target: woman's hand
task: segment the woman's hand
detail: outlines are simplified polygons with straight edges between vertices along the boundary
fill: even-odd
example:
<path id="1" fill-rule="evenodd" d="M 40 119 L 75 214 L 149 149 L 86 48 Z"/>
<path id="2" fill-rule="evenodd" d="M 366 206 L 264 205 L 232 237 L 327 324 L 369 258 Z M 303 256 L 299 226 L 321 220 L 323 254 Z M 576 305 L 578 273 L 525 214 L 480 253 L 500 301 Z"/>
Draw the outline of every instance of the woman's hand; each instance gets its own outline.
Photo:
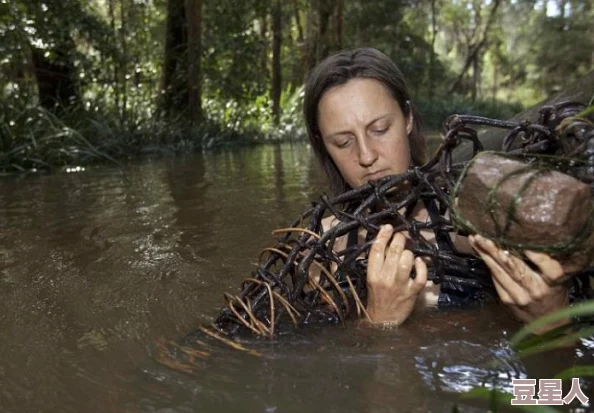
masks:
<path id="1" fill-rule="evenodd" d="M 522 260 L 497 247 L 493 242 L 479 235 L 469 236 L 470 243 L 490 269 L 496 290 L 501 300 L 520 321 L 530 322 L 541 316 L 548 314 L 569 306 L 569 296 L 568 289 L 565 283 L 566 278 L 560 263 L 546 254 L 529 251 L 524 252 L 527 258 L 535 264 L 539 271 L 534 271 Z M 564 320 L 537 332 L 541 333 L 560 325 L 566 324 L 569 320 Z"/>
<path id="2" fill-rule="evenodd" d="M 412 312 L 417 298 L 427 281 L 427 266 L 421 258 L 414 259 L 412 252 L 404 248 L 406 240 L 403 234 L 399 233 L 393 235 L 393 227 L 389 225 L 383 225 L 380 230 L 369 252 L 367 275 L 368 299 L 367 309 L 373 323 L 387 323 L 400 324 L 405 321 Z M 413 260 L 416 271 L 416 276 L 414 280 L 409 277 L 413 266 Z"/>

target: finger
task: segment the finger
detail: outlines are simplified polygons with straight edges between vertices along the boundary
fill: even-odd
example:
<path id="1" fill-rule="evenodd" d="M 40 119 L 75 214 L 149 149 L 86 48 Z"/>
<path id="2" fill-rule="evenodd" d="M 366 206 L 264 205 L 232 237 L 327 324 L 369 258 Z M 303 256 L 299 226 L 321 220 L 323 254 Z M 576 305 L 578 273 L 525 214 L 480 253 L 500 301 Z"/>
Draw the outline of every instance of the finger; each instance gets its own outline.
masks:
<path id="1" fill-rule="evenodd" d="M 514 301 L 505 289 L 498 280 L 497 278 L 493 277 L 493 281 L 496 290 L 501 302 L 508 305 L 516 303 Z"/>
<path id="2" fill-rule="evenodd" d="M 401 256 L 400 261 L 398 267 L 398 271 L 396 275 L 398 281 L 403 283 L 407 281 L 410 277 L 411 271 L 413 266 L 414 258 L 413 253 L 409 250 L 404 250 Z"/>
<path id="3" fill-rule="evenodd" d="M 493 242 L 481 236 L 478 235 L 474 237 L 472 244 L 490 270 L 499 296 L 502 302 L 506 304 L 520 306 L 525 306 L 531 301 L 531 297 L 537 297 L 541 294 L 544 282 L 523 261 L 507 252 L 497 248 Z"/>
<path id="4" fill-rule="evenodd" d="M 421 257 L 417 257 L 414 261 L 416 276 L 414 280 L 412 279 L 410 280 L 413 291 L 418 292 L 422 290 L 425 286 L 427 282 L 427 265 Z"/>
<path id="5" fill-rule="evenodd" d="M 510 260 L 510 256 L 509 252 L 501 249 L 497 247 L 495 243 L 491 240 L 477 234 L 474 238 L 476 244 L 480 249 L 489 254 L 492 258 L 498 262 L 499 266 L 505 270 L 509 271 L 511 270 L 516 270 Z"/>
<path id="6" fill-rule="evenodd" d="M 521 259 L 513 255 L 508 257 L 509 266 L 511 267 L 512 271 L 508 273 L 519 283 L 523 285 L 526 289 L 532 290 L 541 286 L 545 284 L 545 282 L 541 275 L 528 266 L 526 262 Z"/>
<path id="7" fill-rule="evenodd" d="M 521 306 L 526 305 L 529 301 L 529 295 L 523 286 L 514 280 L 499 264 L 490 254 L 479 248 L 478 247 L 477 251 L 489 269 L 493 278 L 494 282 L 498 282 L 501 288 L 507 295 L 510 299 L 505 303 Z"/>
<path id="8" fill-rule="evenodd" d="M 468 238 L 468 240 L 472 248 L 478 253 L 479 253 L 479 250 L 484 250 L 484 248 L 479 241 L 479 235 L 470 235 Z"/>
<path id="9" fill-rule="evenodd" d="M 517 257 L 509 253 L 509 251 L 498 249 L 494 257 L 497 261 L 502 269 L 517 283 L 526 288 L 531 288 L 531 284 L 539 278 L 526 263 Z"/>
<path id="10" fill-rule="evenodd" d="M 393 276 L 397 274 L 399 270 L 399 265 L 404 248 L 406 240 L 402 233 L 396 233 L 392 238 L 388 250 L 386 251 L 386 255 L 383 269 L 382 270 L 385 276 Z"/>
<path id="11" fill-rule="evenodd" d="M 497 261 L 501 269 L 531 297 L 536 298 L 541 297 L 544 289 L 546 289 L 546 281 L 541 275 L 528 266 L 526 262 L 508 251 L 500 249 L 490 240 L 480 237 L 479 242 L 480 246 L 486 250 L 493 259 Z M 515 286 L 510 283 L 504 284 L 507 288 L 515 289 Z M 525 298 L 525 294 L 518 292 L 518 296 Z"/>
<path id="12" fill-rule="evenodd" d="M 527 258 L 535 264 L 539 270 L 544 280 L 549 283 L 553 284 L 564 281 L 564 271 L 560 262 L 554 259 L 549 255 L 545 253 L 541 253 L 528 250 L 524 252 Z"/>
<path id="13" fill-rule="evenodd" d="M 546 294 L 550 287 L 542 276 L 531 268 L 521 259 L 513 255 L 506 255 L 507 268 L 511 268 L 506 272 L 518 285 L 522 286 L 524 293 L 518 295 L 520 298 L 517 305 L 527 304 L 527 302 L 522 302 L 522 300 L 529 298 L 533 301 L 541 300 Z"/>
<path id="14" fill-rule="evenodd" d="M 487 265 L 491 271 L 503 271 L 503 270 L 498 261 L 492 256 L 497 253 L 497 251 L 489 248 L 489 245 L 484 242 L 487 240 L 479 235 L 471 236 L 470 235 L 469 240 L 474 250 L 480 255 L 483 260 Z"/>
<path id="15" fill-rule="evenodd" d="M 386 246 L 393 232 L 393 229 L 391 225 L 382 225 L 371 247 L 369 252 L 367 274 L 368 279 L 377 279 L 384 264 Z"/>
<path id="16" fill-rule="evenodd" d="M 496 252 L 497 248 L 493 242 L 489 239 L 482 236 L 483 235 L 475 234 L 474 236 L 470 236 L 469 239 L 470 239 L 472 244 L 477 246 L 486 251 L 491 253 Z"/>
<path id="17" fill-rule="evenodd" d="M 497 262 L 498 266 L 517 283 L 527 288 L 531 288 L 531 283 L 537 278 L 533 277 L 533 271 L 520 259 L 516 257 L 508 251 L 499 248 L 490 240 L 479 235 L 476 235 L 475 240 L 479 248 Z"/>

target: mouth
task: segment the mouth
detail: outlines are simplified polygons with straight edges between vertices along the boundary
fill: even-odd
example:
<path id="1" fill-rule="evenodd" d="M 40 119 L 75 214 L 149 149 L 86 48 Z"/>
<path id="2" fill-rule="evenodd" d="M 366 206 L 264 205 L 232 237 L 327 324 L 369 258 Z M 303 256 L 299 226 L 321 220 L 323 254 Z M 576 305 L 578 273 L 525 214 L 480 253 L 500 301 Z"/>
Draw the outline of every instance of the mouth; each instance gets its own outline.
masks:
<path id="1" fill-rule="evenodd" d="M 369 173 L 364 176 L 365 179 L 369 181 L 370 180 L 377 180 L 382 178 L 390 174 L 389 171 L 390 170 L 384 169 L 386 170 L 382 170 L 375 172 Z"/>

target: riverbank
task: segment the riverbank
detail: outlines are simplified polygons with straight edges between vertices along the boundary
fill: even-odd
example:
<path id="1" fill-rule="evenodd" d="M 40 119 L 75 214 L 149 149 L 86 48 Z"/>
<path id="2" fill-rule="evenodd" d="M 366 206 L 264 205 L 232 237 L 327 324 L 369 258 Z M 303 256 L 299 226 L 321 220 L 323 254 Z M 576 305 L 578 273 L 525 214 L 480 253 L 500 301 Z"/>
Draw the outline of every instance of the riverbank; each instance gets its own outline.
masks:
<path id="1" fill-rule="evenodd" d="M 140 158 L 215 150 L 221 148 L 251 146 L 266 143 L 275 143 L 307 140 L 299 104 L 295 103 L 287 106 L 279 126 L 274 126 L 269 119 L 259 123 L 246 120 L 239 116 L 232 119 L 206 116 L 199 124 L 193 125 L 184 117 L 166 118 L 131 113 L 125 118 L 95 109 L 80 108 L 56 113 L 38 106 L 24 107 L 6 103 L 0 106 L 0 174 L 30 173 L 106 163 L 118 164 Z M 431 155 L 438 145 L 438 130 L 441 122 L 453 113 L 480 115 L 502 119 L 514 114 L 519 106 L 470 101 L 454 97 L 448 100 L 420 97 L 416 102 L 429 136 L 428 154 Z"/>

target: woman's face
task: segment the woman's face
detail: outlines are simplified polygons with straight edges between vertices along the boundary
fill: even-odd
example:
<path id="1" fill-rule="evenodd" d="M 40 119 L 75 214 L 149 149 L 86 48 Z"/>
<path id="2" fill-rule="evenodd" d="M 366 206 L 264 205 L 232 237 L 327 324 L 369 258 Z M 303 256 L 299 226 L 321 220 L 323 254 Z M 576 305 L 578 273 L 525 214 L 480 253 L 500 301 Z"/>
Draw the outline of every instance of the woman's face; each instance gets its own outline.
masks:
<path id="1" fill-rule="evenodd" d="M 332 87 L 323 94 L 318 105 L 318 118 L 319 128 L 325 147 L 345 181 L 354 189 L 368 182 L 392 174 L 399 174 L 406 171 L 411 161 L 408 135 L 412 128 L 412 117 L 406 119 L 398 103 L 383 84 L 373 79 L 355 78 L 342 85 Z"/>

